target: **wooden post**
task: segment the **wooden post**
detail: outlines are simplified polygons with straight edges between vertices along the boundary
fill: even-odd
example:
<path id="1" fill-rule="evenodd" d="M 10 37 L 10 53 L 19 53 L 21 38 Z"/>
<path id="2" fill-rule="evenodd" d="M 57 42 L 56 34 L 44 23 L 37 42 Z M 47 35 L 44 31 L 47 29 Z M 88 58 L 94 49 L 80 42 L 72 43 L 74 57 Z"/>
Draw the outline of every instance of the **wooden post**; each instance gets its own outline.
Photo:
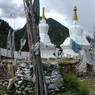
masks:
<path id="1" fill-rule="evenodd" d="M 31 59 L 34 66 L 34 70 L 36 78 L 36 89 L 37 95 L 46 95 L 45 90 L 43 75 L 43 69 L 41 61 L 40 51 L 40 47 L 39 34 L 39 0 L 32 0 L 34 1 L 30 0 L 23 0 L 24 2 L 25 12 L 27 20 L 27 28 L 28 40 L 30 52 L 31 56 L 30 54 L 30 61 Z"/>

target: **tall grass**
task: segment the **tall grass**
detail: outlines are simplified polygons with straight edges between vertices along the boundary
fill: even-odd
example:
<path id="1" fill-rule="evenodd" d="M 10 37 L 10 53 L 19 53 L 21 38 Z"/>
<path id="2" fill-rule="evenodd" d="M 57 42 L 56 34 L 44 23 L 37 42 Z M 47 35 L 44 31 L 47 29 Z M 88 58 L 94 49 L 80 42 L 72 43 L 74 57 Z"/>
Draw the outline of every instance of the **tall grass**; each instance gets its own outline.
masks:
<path id="1" fill-rule="evenodd" d="M 66 91 L 70 91 L 78 94 L 75 95 L 89 95 L 89 91 L 87 85 L 82 84 L 77 78 L 77 77 L 72 74 L 65 74 L 64 77 L 64 86 Z"/>

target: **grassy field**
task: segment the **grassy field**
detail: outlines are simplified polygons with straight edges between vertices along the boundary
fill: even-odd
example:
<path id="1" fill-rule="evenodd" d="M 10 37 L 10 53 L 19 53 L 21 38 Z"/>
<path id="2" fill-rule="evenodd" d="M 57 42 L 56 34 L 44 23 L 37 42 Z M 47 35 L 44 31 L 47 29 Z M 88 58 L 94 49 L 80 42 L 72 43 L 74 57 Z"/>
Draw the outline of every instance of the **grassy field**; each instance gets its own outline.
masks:
<path id="1" fill-rule="evenodd" d="M 75 59 L 69 58 L 51 58 L 47 59 L 43 58 L 42 61 L 46 63 L 55 62 L 69 62 Z"/>
<path id="2" fill-rule="evenodd" d="M 80 81 L 83 85 L 85 85 L 89 90 L 89 92 L 93 92 L 94 91 L 95 93 L 95 78 L 92 79 Z M 62 92 L 55 95 L 79 95 L 76 93 L 74 93 L 70 91 L 69 91 L 62 93 Z M 93 95 L 95 95 L 94 93 Z"/>
<path id="3" fill-rule="evenodd" d="M 85 80 L 80 83 L 84 83 L 82 84 L 87 85 L 90 91 L 95 91 L 95 78 L 93 79 Z"/>
<path id="4" fill-rule="evenodd" d="M 69 91 L 68 91 L 64 93 L 59 93 L 55 95 L 76 95 L 76 93 L 73 93 Z"/>
<path id="5" fill-rule="evenodd" d="M 6 90 L 6 86 L 0 86 L 0 95 L 5 95 Z"/>

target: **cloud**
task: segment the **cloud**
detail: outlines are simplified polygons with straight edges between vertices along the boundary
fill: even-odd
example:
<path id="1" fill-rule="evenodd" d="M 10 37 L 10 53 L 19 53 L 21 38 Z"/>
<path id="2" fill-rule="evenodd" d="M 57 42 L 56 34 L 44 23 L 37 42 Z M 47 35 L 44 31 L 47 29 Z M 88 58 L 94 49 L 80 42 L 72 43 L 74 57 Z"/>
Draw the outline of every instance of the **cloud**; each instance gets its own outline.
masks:
<path id="1" fill-rule="evenodd" d="M 0 15 L 0 17 L 9 18 L 10 18 L 11 13 L 13 16 L 13 18 L 21 17 L 25 17 L 23 5 L 22 4 L 18 2 L 18 4 L 16 0 L 8 0 L 7 4 L 6 2 L 5 4 L 6 0 L 1 0 L 0 3 L 0 10 L 2 11 Z"/>
<path id="2" fill-rule="evenodd" d="M 78 7 L 78 11 L 79 23 L 87 30 L 92 31 L 93 27 L 94 29 L 95 23 L 95 12 L 93 11 L 95 8 L 95 0 L 40 0 L 40 6 L 41 6 L 40 10 L 43 8 L 41 7 L 46 7 L 46 16 L 49 17 L 55 18 L 55 19 L 59 21 L 63 24 L 64 24 L 64 22 L 68 24 L 66 25 L 70 25 L 72 23 L 73 13 L 73 9 L 75 5 Z M 10 14 L 14 14 L 12 15 L 16 18 L 14 19 L 23 18 L 25 19 L 25 17 L 23 5 L 23 0 L 0 0 L 0 18 L 5 18 L 10 19 Z M 67 19 L 64 19 L 65 18 Z"/>
<path id="3" fill-rule="evenodd" d="M 75 5 L 77 6 L 78 10 L 78 14 L 79 22 L 84 28 L 86 30 L 90 31 L 91 34 L 95 25 L 95 18 L 94 20 L 95 16 L 95 10 L 94 12 L 95 6 L 95 0 L 40 0 L 41 2 L 41 8 L 44 7 L 46 7 L 46 12 L 48 13 L 51 11 L 49 10 L 55 11 L 64 17 L 64 15 L 67 16 L 68 21 L 66 21 L 69 25 L 69 23 L 72 24 L 73 14 L 73 9 Z"/>
<path id="4" fill-rule="evenodd" d="M 17 29 L 21 28 L 25 25 L 26 21 L 26 19 L 21 17 L 20 17 L 16 19 L 15 22 L 15 28 Z"/>
<path id="5" fill-rule="evenodd" d="M 11 27 L 15 29 L 19 29 L 23 27 L 25 25 L 26 21 L 26 19 L 21 17 L 19 17 L 15 19 L 5 18 L 3 18 L 4 20 L 8 22 Z"/>
<path id="6" fill-rule="evenodd" d="M 68 27 L 70 26 L 70 24 L 68 20 L 66 15 L 62 15 L 57 12 L 53 10 L 50 11 L 46 13 L 46 18 L 51 18 L 51 17 L 59 22 L 65 26 Z"/>
<path id="7" fill-rule="evenodd" d="M 24 8 L 23 4 L 23 0 L 8 0 L 6 3 L 6 0 L 0 0 L 0 18 L 6 21 L 14 28 L 15 25 L 15 29 L 17 29 L 23 27 L 26 22 Z"/>

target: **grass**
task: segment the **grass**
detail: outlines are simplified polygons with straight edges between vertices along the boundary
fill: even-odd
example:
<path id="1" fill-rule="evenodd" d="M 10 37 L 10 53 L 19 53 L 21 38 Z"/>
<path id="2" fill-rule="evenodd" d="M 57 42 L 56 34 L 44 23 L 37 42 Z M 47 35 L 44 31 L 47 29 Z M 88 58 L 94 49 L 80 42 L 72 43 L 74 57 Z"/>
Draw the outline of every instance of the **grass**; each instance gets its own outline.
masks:
<path id="1" fill-rule="evenodd" d="M 83 92 L 84 87 L 87 88 L 88 90 L 90 90 L 90 91 L 95 91 L 95 78 L 94 79 L 84 80 L 83 81 L 79 81 L 78 79 L 76 79 L 76 77 L 74 75 L 70 75 L 68 76 L 68 75 L 67 76 L 65 75 L 65 81 L 67 81 L 66 84 L 64 86 L 67 86 L 68 89 L 67 89 L 67 91 L 64 92 L 61 92 L 54 95 L 79 95 L 78 93 L 77 94 L 75 90 L 72 90 L 72 87 L 73 87 L 73 89 L 79 89 L 79 93 L 81 91 Z M 6 86 L 0 86 L 0 95 L 4 95 L 6 90 Z M 81 84 L 81 87 L 77 86 Z M 18 94 L 13 94 L 13 95 L 18 95 Z M 84 95 L 84 94 L 80 94 L 80 95 Z M 69 82 L 68 84 L 67 82 Z M 79 83 L 77 83 L 78 81 Z M 88 95 L 87 93 L 86 95 Z M 79 87 L 79 88 L 76 87 Z M 31 94 L 34 95 L 34 94 Z M 72 85 L 72 84 L 74 84 Z M 68 78 L 67 78 L 68 77 Z M 80 88 L 80 89 L 79 88 Z M 84 91 L 85 91 L 85 90 Z"/>
<path id="2" fill-rule="evenodd" d="M 92 79 L 80 81 L 81 85 L 83 85 L 84 87 L 88 87 L 86 88 L 90 91 L 88 92 L 93 91 L 95 91 L 95 78 L 93 79 Z M 55 95 L 80 95 L 71 91 L 67 91 L 65 92 L 61 92 Z M 81 88 L 82 88 L 82 87 L 81 86 Z M 81 93 L 81 95 L 82 95 L 82 94 Z"/>
<path id="3" fill-rule="evenodd" d="M 91 91 L 95 91 L 95 78 L 93 79 L 91 79 L 82 81 L 80 82 L 84 85 L 87 85 L 89 90 Z"/>
<path id="4" fill-rule="evenodd" d="M 0 86 L 0 95 L 4 95 L 6 91 L 6 86 Z"/>
<path id="5" fill-rule="evenodd" d="M 42 61 L 46 63 L 55 62 L 55 61 L 58 62 L 69 62 L 75 59 L 69 58 L 49 58 L 47 59 L 43 58 Z"/>
<path id="6" fill-rule="evenodd" d="M 76 93 L 72 93 L 71 91 L 69 91 L 62 93 L 62 92 L 55 95 L 76 95 Z"/>
<path id="7" fill-rule="evenodd" d="M 89 95 L 89 90 L 87 85 L 85 83 L 85 85 L 79 81 L 77 77 L 72 74 L 67 74 L 65 75 L 64 76 L 64 83 L 65 91 L 68 92 L 69 91 L 73 93 L 77 93 L 74 95 Z M 68 95 L 68 94 L 67 93 L 67 95 Z"/>
<path id="8" fill-rule="evenodd" d="M 63 58 L 61 59 L 60 57 L 59 61 L 64 62 L 68 62 L 73 60 L 75 59 L 69 58 Z"/>

